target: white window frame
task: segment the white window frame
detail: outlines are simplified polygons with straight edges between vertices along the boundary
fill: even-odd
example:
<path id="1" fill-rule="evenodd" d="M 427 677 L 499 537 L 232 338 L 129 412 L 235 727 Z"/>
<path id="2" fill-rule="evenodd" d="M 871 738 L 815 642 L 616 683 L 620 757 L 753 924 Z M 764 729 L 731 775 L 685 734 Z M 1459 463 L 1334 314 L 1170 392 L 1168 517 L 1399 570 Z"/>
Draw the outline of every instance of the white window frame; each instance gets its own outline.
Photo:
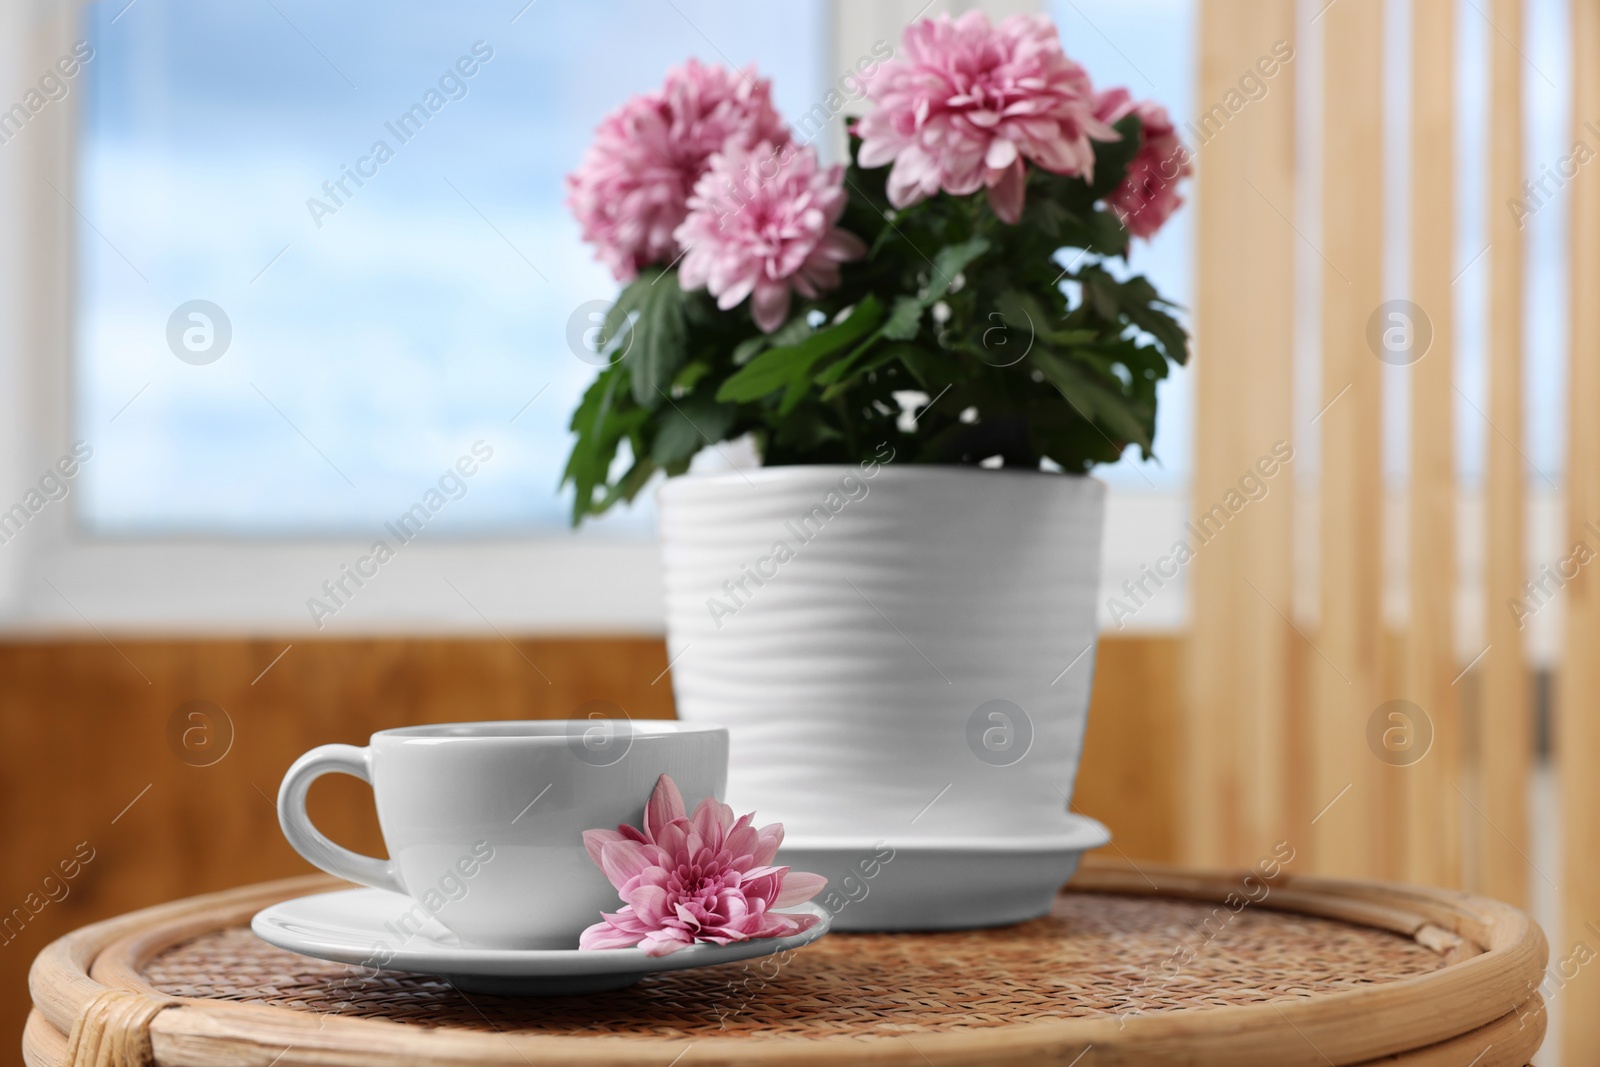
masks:
<path id="1" fill-rule="evenodd" d="M 308 602 L 368 549 L 371 537 L 265 540 L 218 537 L 126 538 L 91 536 L 77 523 L 75 493 L 40 510 L 19 533 L 0 545 L 0 631 L 154 631 L 175 635 L 316 634 L 335 637 L 390 632 L 501 634 L 629 632 L 657 633 L 663 630 L 662 587 L 657 545 L 650 539 L 534 535 L 514 538 L 421 541 L 403 550 L 331 617 L 314 620 Z M 55 190 L 74 200 L 74 155 L 81 82 L 64 99 L 49 105 L 0 150 L 0 222 L 19 221 L 18 229 L 0 236 L 0 510 L 8 509 L 72 444 L 76 210 Z M 79 38 L 80 0 L 19 2 L 0 5 L 0 107 L 8 105 Z M 832 66 L 843 71 L 882 37 L 898 45 L 900 28 L 924 7 L 923 0 L 886 0 L 871 4 L 833 0 Z M 1181 497 L 1136 502 L 1132 512 L 1113 502 L 1107 581 L 1135 573 L 1145 537 L 1135 531 L 1168 528 L 1166 521 L 1151 522 L 1150 506 L 1181 516 Z M 1033 0 L 987 0 L 981 5 L 996 15 L 1038 9 Z M 1140 619 L 1141 628 L 1181 623 L 1182 595 L 1160 617 Z M 939 1 L 939 10 L 976 6 Z"/>

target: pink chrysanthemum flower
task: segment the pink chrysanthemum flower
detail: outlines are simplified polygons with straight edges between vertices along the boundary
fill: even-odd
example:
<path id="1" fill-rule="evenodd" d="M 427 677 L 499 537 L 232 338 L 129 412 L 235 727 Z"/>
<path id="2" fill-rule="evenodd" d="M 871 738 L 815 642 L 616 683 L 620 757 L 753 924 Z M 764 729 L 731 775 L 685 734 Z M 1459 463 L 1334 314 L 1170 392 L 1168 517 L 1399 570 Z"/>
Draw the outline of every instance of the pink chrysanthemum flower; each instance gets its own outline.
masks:
<path id="1" fill-rule="evenodd" d="M 1177 135 L 1176 129 L 1164 107 L 1150 100 L 1134 102 L 1125 87 L 1101 93 L 1096 101 L 1097 117 L 1111 125 L 1131 113 L 1139 118 L 1143 131 L 1143 141 L 1123 181 L 1105 198 L 1130 234 L 1149 239 L 1184 202 L 1178 191 L 1178 183 L 1193 174 L 1191 155 Z"/>
<path id="2" fill-rule="evenodd" d="M 771 866 L 783 837 L 781 823 L 754 829 L 752 813 L 735 820 L 731 808 L 707 796 L 689 817 L 679 791 L 669 775 L 660 776 L 645 810 L 643 830 L 622 824 L 616 831 L 593 829 L 583 834 L 587 852 L 617 889 L 626 906 L 582 932 L 579 948 L 587 950 L 641 946 L 649 956 L 663 956 L 700 941 L 720 944 L 796 934 L 817 922 L 815 914 L 782 915 L 772 910 L 806 902 L 827 884 L 822 876 Z"/>
<path id="3" fill-rule="evenodd" d="M 1116 132 L 1095 116 L 1090 79 L 1082 67 L 1064 55 L 1054 26 L 1046 16 L 1011 16 L 995 27 L 981 11 L 970 11 L 953 21 L 946 15 L 913 23 L 903 34 L 903 59 L 884 63 L 868 82 L 868 93 L 876 107 L 853 128 L 862 139 L 858 162 L 866 168 L 894 162 L 886 187 L 891 204 L 902 208 L 943 190 L 962 196 L 985 187 L 994 212 L 1006 222 L 1017 223 L 1023 208 L 1026 175 L 1024 159 L 1055 173 L 1092 177 L 1094 158 L 1091 140 L 1116 141 Z"/>
<path id="4" fill-rule="evenodd" d="M 787 127 L 770 102 L 770 81 L 756 77 L 753 68 L 740 73 L 690 60 L 685 66 L 670 70 L 660 90 L 634 97 L 604 118 L 579 168 L 567 178 L 568 204 L 581 225 L 583 239 L 596 247 L 597 256 L 621 282 L 631 281 L 642 266 L 673 261 L 680 251 L 671 234 L 686 216 L 688 196 L 714 153 L 730 141 L 785 143 L 789 137 Z"/>
<path id="5" fill-rule="evenodd" d="M 861 257 L 867 250 L 862 239 L 836 226 L 846 206 L 842 166 L 819 167 L 813 148 L 763 142 L 747 147 L 732 143 L 714 157 L 689 198 L 689 214 L 675 235 L 685 250 L 679 270 L 680 284 L 685 291 L 706 287 L 723 310 L 737 306 L 748 294 L 755 323 L 765 332 L 775 331 L 788 317 L 793 290 L 811 299 L 840 285 L 840 263 Z"/>

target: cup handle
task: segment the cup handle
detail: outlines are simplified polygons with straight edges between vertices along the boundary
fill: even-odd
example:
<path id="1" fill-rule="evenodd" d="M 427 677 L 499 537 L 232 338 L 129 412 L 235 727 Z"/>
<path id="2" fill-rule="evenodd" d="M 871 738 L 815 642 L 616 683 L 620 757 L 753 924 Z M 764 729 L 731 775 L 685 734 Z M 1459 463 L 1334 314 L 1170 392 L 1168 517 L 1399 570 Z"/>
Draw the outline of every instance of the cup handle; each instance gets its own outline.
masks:
<path id="1" fill-rule="evenodd" d="M 306 860 L 327 873 L 375 888 L 405 893 L 392 860 L 362 855 L 332 842 L 311 823 L 305 806 L 309 788 L 315 779 L 327 773 L 349 774 L 371 785 L 370 753 L 368 749 L 344 744 L 327 744 L 306 752 L 289 768 L 279 790 L 277 806 L 281 828 L 290 845 Z"/>

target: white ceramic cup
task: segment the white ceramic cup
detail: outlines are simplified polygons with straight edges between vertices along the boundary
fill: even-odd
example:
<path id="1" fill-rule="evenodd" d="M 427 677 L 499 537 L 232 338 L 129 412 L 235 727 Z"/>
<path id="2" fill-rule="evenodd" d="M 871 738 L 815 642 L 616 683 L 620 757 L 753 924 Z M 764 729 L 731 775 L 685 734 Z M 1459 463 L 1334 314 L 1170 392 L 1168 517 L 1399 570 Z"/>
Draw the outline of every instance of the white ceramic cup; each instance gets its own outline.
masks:
<path id="1" fill-rule="evenodd" d="M 582 841 L 583 830 L 641 824 L 644 807 L 660 774 L 671 775 L 690 806 L 707 795 L 722 798 L 727 780 L 728 734 L 722 726 L 702 723 L 589 719 L 442 724 L 386 730 L 373 734 L 366 748 L 330 743 L 307 752 L 289 768 L 278 794 L 279 821 L 290 844 L 312 864 L 338 877 L 409 896 L 418 904 L 391 935 L 404 942 L 432 916 L 469 944 L 481 947 L 532 949 L 575 948 L 580 931 L 622 905 L 613 887 L 587 856 Z M 311 824 L 305 808 L 310 783 L 325 773 L 347 773 L 371 784 L 389 860 L 362 855 L 333 843 Z"/>

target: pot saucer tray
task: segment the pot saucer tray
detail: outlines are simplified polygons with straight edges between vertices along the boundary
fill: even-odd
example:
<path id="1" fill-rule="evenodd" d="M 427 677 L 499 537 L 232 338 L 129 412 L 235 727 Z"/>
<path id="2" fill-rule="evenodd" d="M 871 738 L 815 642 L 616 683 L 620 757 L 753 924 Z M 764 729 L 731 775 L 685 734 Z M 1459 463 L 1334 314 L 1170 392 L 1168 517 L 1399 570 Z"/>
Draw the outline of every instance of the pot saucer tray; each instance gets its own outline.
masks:
<path id="1" fill-rule="evenodd" d="M 250 916 L 269 904 L 344 884 L 322 876 L 258 885 L 168 904 L 86 927 L 48 946 L 34 964 L 24 1055 L 29 1067 L 391 1064 L 506 1065 L 818 1064 L 1034 1064 L 1270 1067 L 1367 1064 L 1514 1067 L 1527 1063 L 1542 1040 L 1546 1017 L 1537 990 L 1547 960 L 1543 935 L 1520 911 L 1463 893 L 1284 876 L 1270 882 L 1165 868 L 1093 865 L 1082 870 L 1045 917 L 1002 928 L 924 933 L 833 933 L 809 946 L 758 960 L 648 976 L 630 989 L 584 996 L 534 998 L 462 993 L 441 978 L 385 972 L 374 976 L 272 947 L 250 933 Z"/>

